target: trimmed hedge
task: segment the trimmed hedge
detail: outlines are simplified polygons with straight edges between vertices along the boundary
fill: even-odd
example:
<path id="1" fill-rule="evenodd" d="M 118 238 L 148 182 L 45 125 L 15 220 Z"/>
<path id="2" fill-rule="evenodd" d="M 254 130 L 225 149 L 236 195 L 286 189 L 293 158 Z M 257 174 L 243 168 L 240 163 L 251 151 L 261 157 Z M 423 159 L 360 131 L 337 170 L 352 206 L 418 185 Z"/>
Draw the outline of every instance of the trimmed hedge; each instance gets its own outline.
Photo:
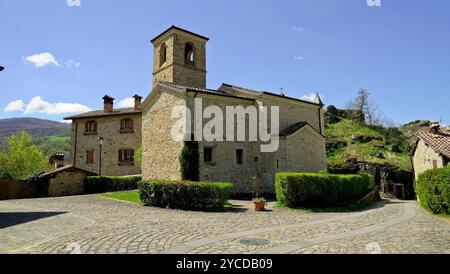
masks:
<path id="1" fill-rule="evenodd" d="M 437 169 L 429 170 L 420 175 L 416 185 L 416 191 L 419 199 L 422 206 L 430 210 L 435 214 L 439 214 L 443 213 L 450 214 L 450 168 L 443 168 Z"/>
<path id="2" fill-rule="evenodd" d="M 358 175 L 334 175 L 324 174 L 302 173 L 279 173 L 276 177 L 276 189 L 277 199 L 280 204 L 291 208 L 310 207 L 315 207 L 324 208 L 328 207 L 351 206 L 370 192 L 375 189 L 374 177 L 366 174 Z"/>
<path id="3" fill-rule="evenodd" d="M 229 183 L 192 182 L 188 181 L 170 181 L 154 180 L 156 181 L 142 182 L 139 183 L 139 192 L 142 203 L 146 206 L 165 208 L 188 210 L 215 211 L 223 210 L 226 203 L 230 196 L 231 196 L 233 184 Z"/>
<path id="4" fill-rule="evenodd" d="M 91 194 L 102 193 L 119 191 L 134 190 L 138 189 L 138 182 L 142 181 L 142 176 L 93 176 L 91 177 L 87 177 L 85 183 L 85 194 Z"/>

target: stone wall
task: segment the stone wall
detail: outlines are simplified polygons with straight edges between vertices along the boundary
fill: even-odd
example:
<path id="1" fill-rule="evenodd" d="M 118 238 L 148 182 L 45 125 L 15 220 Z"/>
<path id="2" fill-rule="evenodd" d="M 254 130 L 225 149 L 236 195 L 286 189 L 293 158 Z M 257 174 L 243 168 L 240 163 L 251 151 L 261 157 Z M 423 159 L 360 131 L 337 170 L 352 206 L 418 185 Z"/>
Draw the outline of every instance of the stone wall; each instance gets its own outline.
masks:
<path id="1" fill-rule="evenodd" d="M 302 105 L 296 105 L 290 106 L 288 102 L 278 102 L 267 99 L 266 103 L 280 104 L 281 120 L 282 125 L 289 126 L 300 121 L 307 121 L 315 125 L 315 129 L 308 127 L 285 139 L 281 138 L 280 149 L 273 153 L 261 153 L 261 142 L 248 142 L 249 130 L 249 117 L 245 116 L 246 132 L 246 142 L 236 140 L 228 143 L 226 136 L 226 106 L 257 107 L 258 102 L 236 98 L 198 93 L 189 95 L 169 89 L 164 89 L 155 91 L 143 113 L 143 180 L 156 179 L 177 180 L 181 179 L 179 157 L 185 143 L 172 140 L 171 131 L 175 121 L 171 116 L 173 107 L 186 105 L 191 111 L 191 123 L 194 131 L 195 112 L 194 107 L 194 98 L 203 100 L 203 110 L 209 106 L 218 106 L 224 115 L 223 141 L 208 142 L 204 140 L 199 143 L 200 164 L 199 168 L 201 181 L 228 181 L 234 183 L 234 193 L 246 193 L 261 192 L 274 193 L 274 184 L 275 174 L 280 171 L 305 172 L 316 172 L 326 168 L 325 139 L 316 130 L 320 130 L 319 108 L 306 106 L 302 109 Z M 211 163 L 204 162 L 204 148 L 212 148 L 213 154 L 213 159 Z M 237 164 L 237 150 L 243 150 L 243 164 Z M 203 129 L 210 119 L 203 119 Z M 234 126 L 237 133 L 236 116 Z"/>
<path id="2" fill-rule="evenodd" d="M 118 154 L 120 149 L 132 149 L 136 152 L 141 145 L 142 141 L 142 117 L 140 113 L 136 114 L 122 115 L 114 115 L 101 117 L 77 119 L 73 121 L 72 128 L 72 136 L 71 140 L 72 146 L 71 152 L 76 151 L 77 153 L 72 153 L 69 164 L 73 164 L 77 167 L 97 174 L 99 173 L 99 145 L 98 138 L 101 136 L 105 139 L 102 148 L 102 175 L 109 176 L 114 176 L 133 175 L 141 173 L 141 167 L 137 165 L 123 165 L 119 164 Z M 126 118 L 133 118 L 134 133 L 120 133 L 120 121 Z M 89 120 L 93 120 L 97 121 L 97 134 L 88 136 L 85 132 L 85 123 Z M 87 151 L 94 150 L 94 163 L 87 163 Z M 76 143 L 76 150 L 75 149 L 75 141 Z"/>
<path id="3" fill-rule="evenodd" d="M 191 35 L 175 30 L 174 30 L 158 39 L 154 44 L 153 75 L 153 88 L 159 80 L 187 86 L 202 88 L 206 88 L 206 41 L 195 36 Z M 194 49 L 194 65 L 185 65 L 185 47 L 186 43 L 191 43 Z M 166 62 L 161 65 L 161 46 L 165 43 L 167 49 L 166 56 Z"/>
<path id="4" fill-rule="evenodd" d="M 433 169 L 433 161 L 437 161 L 437 168 L 444 168 L 444 158 L 438 154 L 431 148 L 425 144 L 422 140 L 419 140 L 413 159 L 415 178 L 417 180 L 420 174 L 430 169 Z"/>
<path id="5" fill-rule="evenodd" d="M 144 108 L 142 121 L 143 129 L 142 145 L 143 149 L 142 170 L 143 180 L 155 179 L 176 180 L 181 180 L 179 156 L 184 146 L 183 142 L 174 141 L 171 134 L 172 127 L 175 121 L 171 117 L 173 107 L 185 105 L 185 96 L 167 90 L 164 92 L 157 92 L 154 96 L 149 104 Z"/>
<path id="6" fill-rule="evenodd" d="M 48 196 L 51 197 L 59 197 L 84 194 L 84 182 L 86 177 L 86 173 L 78 170 L 74 170 L 72 171 L 63 171 L 54 175 L 54 177 L 49 179 Z"/>
<path id="7" fill-rule="evenodd" d="M 310 124 L 315 130 L 323 135 L 324 133 L 324 117 L 323 110 L 318 106 L 313 105 L 283 98 L 266 95 L 258 98 L 265 106 L 279 106 L 280 116 L 280 130 L 281 130 L 299 122 L 306 122 Z M 320 118 L 318 117 L 320 112 Z"/>

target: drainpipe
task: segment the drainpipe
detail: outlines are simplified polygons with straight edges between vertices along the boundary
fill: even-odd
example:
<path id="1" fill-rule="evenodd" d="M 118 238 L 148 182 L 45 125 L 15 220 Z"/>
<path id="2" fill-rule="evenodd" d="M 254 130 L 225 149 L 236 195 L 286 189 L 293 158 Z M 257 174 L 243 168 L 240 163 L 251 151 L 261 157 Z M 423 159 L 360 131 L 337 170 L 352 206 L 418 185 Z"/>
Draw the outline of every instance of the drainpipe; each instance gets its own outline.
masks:
<path id="1" fill-rule="evenodd" d="M 322 123 L 321 119 L 322 119 L 321 111 L 323 108 L 323 106 L 320 106 L 322 107 L 318 110 L 319 118 L 319 131 L 321 135 L 323 135 L 322 128 Z"/>
<path id="2" fill-rule="evenodd" d="M 74 168 L 76 165 L 77 150 L 77 146 L 78 130 L 78 124 L 77 122 L 73 120 L 73 122 L 75 125 L 75 133 L 74 146 L 73 163 Z"/>

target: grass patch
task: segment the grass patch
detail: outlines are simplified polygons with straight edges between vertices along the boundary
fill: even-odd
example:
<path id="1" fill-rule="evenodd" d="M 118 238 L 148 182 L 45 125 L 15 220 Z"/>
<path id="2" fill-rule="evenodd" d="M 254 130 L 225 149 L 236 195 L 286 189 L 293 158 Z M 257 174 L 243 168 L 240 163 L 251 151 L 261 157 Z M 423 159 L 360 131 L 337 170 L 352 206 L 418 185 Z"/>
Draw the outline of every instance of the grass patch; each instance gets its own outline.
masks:
<path id="1" fill-rule="evenodd" d="M 139 204 L 141 204 L 139 193 L 138 191 L 125 191 L 123 192 L 114 192 L 102 194 L 98 195 L 105 198 L 106 198 L 123 201 Z"/>
<path id="2" fill-rule="evenodd" d="M 345 141 L 348 146 L 338 149 L 327 151 L 327 161 L 329 166 L 338 165 L 344 163 L 349 159 L 355 158 L 359 161 L 365 161 L 373 163 L 392 165 L 404 170 L 408 171 L 412 169 L 410 159 L 408 155 L 408 141 L 405 135 L 396 136 L 395 134 L 390 134 L 388 129 L 384 128 L 379 128 L 367 126 L 351 120 L 343 119 L 335 124 L 327 124 L 325 130 L 328 141 Z M 352 143 L 352 135 L 372 137 L 372 141 L 365 143 Z M 392 144 L 399 143 L 400 152 L 396 152 L 392 151 Z M 387 159 L 380 159 L 375 156 L 380 153 Z"/>

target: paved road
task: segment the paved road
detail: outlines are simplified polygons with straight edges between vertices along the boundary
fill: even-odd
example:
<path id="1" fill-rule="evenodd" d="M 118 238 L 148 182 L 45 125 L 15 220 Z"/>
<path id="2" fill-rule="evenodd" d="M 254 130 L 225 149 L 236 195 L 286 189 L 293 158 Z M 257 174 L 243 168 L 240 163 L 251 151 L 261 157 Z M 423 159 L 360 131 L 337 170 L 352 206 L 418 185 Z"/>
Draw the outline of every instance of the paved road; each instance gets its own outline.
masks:
<path id="1" fill-rule="evenodd" d="M 270 211 L 259 213 L 252 211 L 248 202 L 232 201 L 236 205 L 232 212 L 214 213 L 190 212 L 143 207 L 138 205 L 103 198 L 93 195 L 71 197 L 6 201 L 0 201 L 0 253 L 57 253 L 110 254 L 123 253 L 140 254 L 171 253 L 182 254 L 211 253 L 220 254 L 295 253 L 450 253 L 450 223 L 430 215 L 413 202 L 405 202 L 386 200 L 377 204 L 372 209 L 351 213 L 313 213 L 275 208 L 272 203 L 269 207 Z"/>

